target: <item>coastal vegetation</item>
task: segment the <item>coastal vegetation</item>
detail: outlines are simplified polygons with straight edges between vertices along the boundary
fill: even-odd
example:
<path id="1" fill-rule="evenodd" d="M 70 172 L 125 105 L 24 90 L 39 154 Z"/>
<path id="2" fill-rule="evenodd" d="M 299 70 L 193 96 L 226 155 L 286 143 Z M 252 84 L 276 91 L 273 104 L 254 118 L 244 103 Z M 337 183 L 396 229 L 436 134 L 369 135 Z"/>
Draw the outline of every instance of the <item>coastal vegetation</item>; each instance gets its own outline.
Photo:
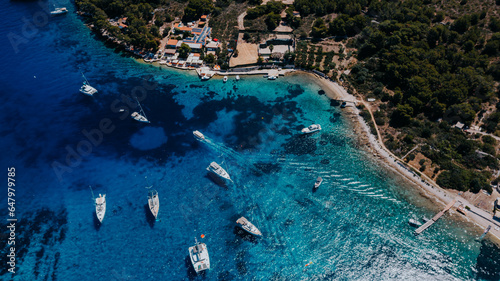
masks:
<path id="1" fill-rule="evenodd" d="M 333 80 L 341 82 L 351 93 L 376 100 L 369 104 L 374 116 L 374 122 L 379 128 L 386 147 L 425 174 L 437 181 L 443 187 L 476 192 L 482 189 L 491 191 L 490 182 L 496 179 L 500 168 L 496 151 L 499 144 L 493 136 L 500 137 L 500 105 L 499 100 L 500 62 L 500 24 L 498 3 L 493 0 L 446 1 L 424 0 L 395 1 L 341 0 L 296 0 L 293 5 L 286 5 L 279 1 L 270 1 L 263 5 L 261 0 L 237 1 L 183 0 L 75 0 L 80 12 L 89 16 L 89 23 L 97 30 L 104 31 L 129 45 L 155 52 L 160 46 L 161 40 L 170 33 L 173 22 L 197 20 L 201 15 L 210 14 L 209 26 L 213 28 L 212 37 L 222 40 L 221 49 L 214 54 L 205 55 L 202 50 L 200 57 L 210 64 L 217 64 L 226 69 L 238 37 L 237 16 L 246 11 L 244 22 L 246 30 L 242 37 L 246 42 L 261 43 L 267 33 L 273 31 L 283 19 L 293 30 L 296 38 L 294 51 L 283 54 L 283 64 L 293 64 L 299 68 L 321 72 Z M 189 46 L 181 45 L 178 49 L 180 57 L 186 57 L 190 51 Z M 187 38 L 190 34 L 178 34 L 176 39 Z M 372 118 L 365 109 L 361 111 L 365 118 Z M 259 56 L 256 63 L 264 64 L 263 56 Z M 465 132 L 466 128 L 475 128 L 472 134 Z M 485 136 L 474 135 L 480 128 Z"/>

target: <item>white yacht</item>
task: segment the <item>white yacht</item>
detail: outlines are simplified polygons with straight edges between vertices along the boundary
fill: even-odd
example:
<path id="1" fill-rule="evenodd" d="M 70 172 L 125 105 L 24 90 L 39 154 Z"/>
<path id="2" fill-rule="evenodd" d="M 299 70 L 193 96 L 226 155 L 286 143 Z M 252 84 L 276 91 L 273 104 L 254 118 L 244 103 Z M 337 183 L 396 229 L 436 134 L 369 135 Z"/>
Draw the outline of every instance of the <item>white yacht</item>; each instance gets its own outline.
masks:
<path id="1" fill-rule="evenodd" d="M 270 80 L 276 80 L 277 78 L 277 76 L 272 75 L 268 75 L 267 79 Z"/>
<path id="2" fill-rule="evenodd" d="M 211 77 L 207 75 L 203 75 L 202 77 L 201 75 L 201 80 L 209 80 Z"/>
<path id="3" fill-rule="evenodd" d="M 158 192 L 155 190 L 151 190 L 148 196 L 148 205 L 151 211 L 156 220 L 159 210 L 159 201 Z"/>
<path id="4" fill-rule="evenodd" d="M 321 185 L 321 184 L 323 180 L 321 177 L 318 177 L 314 185 L 315 190 L 317 188 Z"/>
<path id="5" fill-rule="evenodd" d="M 137 121 L 145 123 L 150 123 L 150 122 L 147 118 L 144 112 L 140 103 L 136 97 L 136 100 L 140 109 L 140 111 L 138 112 L 133 112 L 131 115 L 131 117 Z"/>
<path id="6" fill-rule="evenodd" d="M 205 136 L 200 132 L 198 130 L 194 130 L 196 131 L 193 131 L 193 135 L 198 139 L 201 140 L 205 140 Z"/>
<path id="7" fill-rule="evenodd" d="M 210 261 L 208 252 L 207 247 L 205 243 L 201 243 L 199 242 L 195 239 L 196 242 L 194 246 L 190 247 L 189 248 L 189 254 L 194 270 L 198 273 L 202 271 L 210 269 Z"/>
<path id="8" fill-rule="evenodd" d="M 226 76 L 224 76 L 223 81 L 225 83 L 228 81 L 228 77 Z"/>
<path id="9" fill-rule="evenodd" d="M 300 131 L 305 134 L 316 132 L 316 131 L 320 131 L 321 130 L 321 126 L 318 124 L 313 124 L 311 125 L 306 128 L 304 128 Z"/>
<path id="10" fill-rule="evenodd" d="M 57 8 L 53 11 L 50 12 L 50 14 L 54 16 L 59 15 L 66 14 L 68 12 L 67 8 L 63 7 L 61 8 Z"/>
<path id="11" fill-rule="evenodd" d="M 90 96 L 92 96 L 99 91 L 93 87 L 92 87 L 82 72 L 82 77 L 83 77 L 85 81 L 84 80 L 83 84 L 80 89 L 80 92 L 84 94 Z"/>
<path id="12" fill-rule="evenodd" d="M 260 230 L 256 227 L 249 221 L 244 217 L 240 217 L 236 222 L 242 229 L 249 233 L 253 235 L 260 236 L 262 236 L 262 234 Z"/>
<path id="13" fill-rule="evenodd" d="M 231 181 L 231 179 L 229 175 L 220 165 L 215 162 L 211 162 L 207 169 L 208 170 L 210 174 L 214 174 L 219 177 L 223 179 L 227 179 L 227 180 Z"/>
<path id="14" fill-rule="evenodd" d="M 106 209 L 106 203 L 105 194 L 103 195 L 99 194 L 99 197 L 95 199 L 96 213 L 98 219 L 102 224 L 102 221 L 105 215 Z"/>

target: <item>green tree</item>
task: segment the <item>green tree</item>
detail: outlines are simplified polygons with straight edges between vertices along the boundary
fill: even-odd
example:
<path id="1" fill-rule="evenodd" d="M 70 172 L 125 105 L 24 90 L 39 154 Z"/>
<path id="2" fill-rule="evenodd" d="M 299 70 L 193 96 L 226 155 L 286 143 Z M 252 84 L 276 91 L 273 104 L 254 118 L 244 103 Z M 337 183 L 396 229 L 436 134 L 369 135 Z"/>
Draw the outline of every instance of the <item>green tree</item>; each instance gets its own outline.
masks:
<path id="1" fill-rule="evenodd" d="M 179 53 L 179 57 L 182 58 L 187 58 L 190 52 L 191 52 L 191 48 L 187 45 L 188 44 L 182 43 L 178 51 Z"/>
<path id="2" fill-rule="evenodd" d="M 209 14 L 214 8 L 213 2 L 210 0 L 190 0 L 184 11 L 183 21 L 190 22 L 188 21 L 193 21 L 198 19 L 204 14 Z"/>

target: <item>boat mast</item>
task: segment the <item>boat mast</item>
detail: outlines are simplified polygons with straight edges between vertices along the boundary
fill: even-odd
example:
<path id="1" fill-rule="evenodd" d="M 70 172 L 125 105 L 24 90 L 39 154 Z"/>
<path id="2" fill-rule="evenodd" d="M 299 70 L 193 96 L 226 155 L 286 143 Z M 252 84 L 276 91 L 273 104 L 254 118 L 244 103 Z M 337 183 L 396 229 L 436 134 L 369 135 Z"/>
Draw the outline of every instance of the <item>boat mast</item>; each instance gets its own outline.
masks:
<path id="1" fill-rule="evenodd" d="M 87 85 L 88 84 L 90 87 L 90 84 L 84 75 L 82 71 L 81 72 L 82 76 L 84 79 Z"/>
<path id="2" fill-rule="evenodd" d="M 140 103 L 137 98 L 136 96 L 135 98 L 140 108 L 141 114 L 143 116 L 148 120 L 148 119 Z"/>

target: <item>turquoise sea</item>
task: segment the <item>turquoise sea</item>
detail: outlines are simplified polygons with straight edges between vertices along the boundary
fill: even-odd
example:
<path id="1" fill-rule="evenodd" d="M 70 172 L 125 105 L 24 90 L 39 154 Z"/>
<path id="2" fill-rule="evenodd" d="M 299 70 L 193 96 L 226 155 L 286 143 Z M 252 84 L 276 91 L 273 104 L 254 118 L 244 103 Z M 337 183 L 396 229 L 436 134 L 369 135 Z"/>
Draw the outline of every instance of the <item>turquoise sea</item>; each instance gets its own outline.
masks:
<path id="1" fill-rule="evenodd" d="M 431 217 L 439 208 L 359 148 L 351 126 L 341 109 L 327 98 L 321 88 L 307 77 L 296 75 L 268 81 L 259 76 L 242 77 L 241 81 L 214 79 L 202 83 L 193 73 L 166 69 L 141 63 L 108 47 L 82 24 L 71 2 L 59 1 L 71 11 L 66 16 L 50 18 L 44 8 L 48 3 L 4 1 L 0 3 L 0 72 L 1 164 L 6 180 L 8 167 L 15 167 L 16 188 L 15 273 L 9 272 L 7 185 L 1 193 L 2 241 L 0 280 L 357 280 L 500 280 L 500 249 L 488 240 L 478 241 L 481 230 L 447 215 L 422 235 L 416 237 L 407 222 L 409 218 Z M 212 268 L 200 277 L 195 274 L 188 260 L 188 247 L 193 245 L 195 237 L 208 245 Z M 211 161 L 221 163 L 235 181 L 226 187 L 217 186 L 207 175 L 206 168 Z M 102 225 L 96 221 L 90 185 L 96 194 L 107 194 L 107 212 Z M 241 216 L 245 216 L 263 231 L 263 238 L 256 239 L 243 233 L 234 223 Z M 129 100 L 134 94 L 139 97 L 151 124 L 140 124 L 128 117 L 135 104 Z M 146 205 L 149 185 L 159 192 L 160 206 L 158 222 L 152 218 Z M 99 93 L 90 98 L 78 93 L 82 80 L 80 69 Z M 300 129 L 313 123 L 320 123 L 324 130 L 313 135 L 300 136 Z M 203 132 L 209 141 L 199 142 L 191 134 L 195 129 Z M 317 176 L 324 177 L 323 185 L 313 193 L 313 185 Z"/>

